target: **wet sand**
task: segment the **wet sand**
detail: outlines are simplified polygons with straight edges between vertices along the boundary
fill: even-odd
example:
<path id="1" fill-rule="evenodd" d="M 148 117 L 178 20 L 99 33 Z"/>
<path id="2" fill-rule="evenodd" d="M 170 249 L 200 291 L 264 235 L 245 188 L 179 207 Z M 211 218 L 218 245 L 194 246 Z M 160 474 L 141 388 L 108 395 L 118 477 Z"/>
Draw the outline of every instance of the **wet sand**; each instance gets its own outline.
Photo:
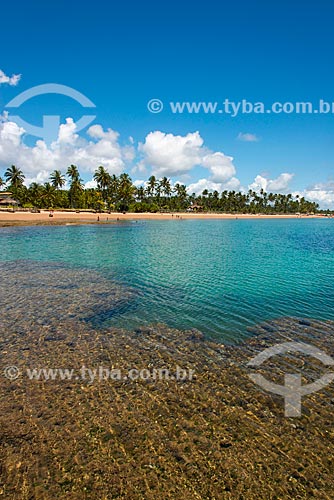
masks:
<path id="1" fill-rule="evenodd" d="M 12 226 L 43 225 L 87 224 L 100 222 L 101 223 L 111 223 L 126 220 L 173 220 L 196 219 L 229 219 L 233 220 L 238 219 L 284 219 L 307 218 L 319 218 L 324 216 L 318 215 L 266 215 L 232 214 L 198 213 L 126 213 L 126 214 L 114 212 L 109 214 L 63 212 L 54 212 L 53 217 L 49 217 L 49 211 L 41 211 L 41 213 L 17 212 L 12 213 L 0 211 L 0 227 Z"/>

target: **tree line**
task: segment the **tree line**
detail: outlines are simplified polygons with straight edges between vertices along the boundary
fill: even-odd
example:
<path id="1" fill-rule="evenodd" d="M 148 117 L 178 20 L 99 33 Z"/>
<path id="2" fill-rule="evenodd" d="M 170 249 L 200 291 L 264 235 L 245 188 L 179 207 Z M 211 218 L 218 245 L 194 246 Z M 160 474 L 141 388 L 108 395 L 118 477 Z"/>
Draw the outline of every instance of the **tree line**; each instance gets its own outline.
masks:
<path id="1" fill-rule="evenodd" d="M 98 212 L 107 211 L 153 212 L 164 211 L 176 211 L 193 210 L 206 212 L 279 214 L 314 213 L 318 211 L 319 205 L 297 195 L 287 194 L 268 193 L 261 189 L 259 193 L 251 189 L 247 193 L 226 190 L 222 192 L 205 190 L 199 195 L 188 193 L 186 185 L 177 183 L 173 186 L 170 179 L 166 177 L 159 179 L 152 175 L 143 186 L 135 186 L 127 173 L 123 173 L 118 176 L 110 174 L 103 166 L 99 166 L 94 173 L 93 178 L 96 182 L 97 188 L 85 188 L 77 166 L 73 165 L 69 166 L 66 172 L 66 176 L 59 170 L 54 170 L 51 174 L 48 182 L 41 184 L 33 181 L 27 188 L 24 183 L 26 175 L 17 167 L 13 165 L 4 172 L 4 178 L 0 177 L 0 190 L 8 189 L 21 206 L 27 208 L 50 209 L 81 209 L 94 210 Z M 69 188 L 64 190 L 67 176 Z"/>

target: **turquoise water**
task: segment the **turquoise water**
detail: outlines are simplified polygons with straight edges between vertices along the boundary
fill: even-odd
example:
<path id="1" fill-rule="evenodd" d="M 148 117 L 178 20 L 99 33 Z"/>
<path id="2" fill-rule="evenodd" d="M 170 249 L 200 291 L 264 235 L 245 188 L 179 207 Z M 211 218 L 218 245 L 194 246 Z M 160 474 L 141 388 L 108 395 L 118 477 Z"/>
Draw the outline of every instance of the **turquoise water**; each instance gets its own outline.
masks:
<path id="1" fill-rule="evenodd" d="M 115 281 L 135 291 L 127 306 L 109 315 L 97 313 L 90 318 L 95 327 L 116 326 L 131 328 L 158 322 L 177 328 L 197 328 L 210 336 L 232 341 L 247 335 L 247 327 L 260 322 L 286 316 L 308 317 L 334 320 L 334 220 L 320 219 L 268 220 L 195 220 L 143 221 L 104 225 L 0 228 L 0 261 L 38 261 L 60 263 L 83 275 L 87 272 L 95 272 L 111 282 Z"/>

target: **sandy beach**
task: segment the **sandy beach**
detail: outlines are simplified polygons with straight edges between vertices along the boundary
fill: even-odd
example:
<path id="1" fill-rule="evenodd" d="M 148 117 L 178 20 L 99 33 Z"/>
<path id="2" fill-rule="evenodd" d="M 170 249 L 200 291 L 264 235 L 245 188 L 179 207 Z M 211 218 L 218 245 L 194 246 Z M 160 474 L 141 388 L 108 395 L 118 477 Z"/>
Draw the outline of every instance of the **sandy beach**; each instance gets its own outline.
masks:
<path id="1" fill-rule="evenodd" d="M 263 215 L 241 214 L 193 213 L 121 213 L 113 212 L 109 214 L 99 214 L 88 212 L 82 212 L 78 213 L 72 212 L 55 211 L 52 218 L 49 215 L 50 211 L 41 211 L 40 213 L 18 212 L 0 212 L 0 227 L 12 226 L 43 225 L 85 224 L 98 223 L 110 223 L 125 220 L 168 220 L 175 219 L 175 220 L 192 219 L 269 219 L 320 218 L 324 216 L 320 215 Z"/>

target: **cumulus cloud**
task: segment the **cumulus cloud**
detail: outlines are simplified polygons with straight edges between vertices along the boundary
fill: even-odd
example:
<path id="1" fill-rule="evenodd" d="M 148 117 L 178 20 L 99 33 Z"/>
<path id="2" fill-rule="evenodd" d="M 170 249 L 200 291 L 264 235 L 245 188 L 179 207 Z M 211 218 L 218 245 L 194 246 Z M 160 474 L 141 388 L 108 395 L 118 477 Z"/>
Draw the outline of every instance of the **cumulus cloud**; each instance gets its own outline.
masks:
<path id="1" fill-rule="evenodd" d="M 13 163 L 24 171 L 27 185 L 34 181 L 41 183 L 47 181 L 51 172 L 56 169 L 63 171 L 71 164 L 77 165 L 82 173 L 92 174 L 100 164 L 112 174 L 120 175 L 128 165 L 131 173 L 142 179 L 152 173 L 158 177 L 165 176 L 190 181 L 188 188 L 189 193 L 201 194 L 204 189 L 221 192 L 225 190 L 243 190 L 237 177 L 233 159 L 220 151 L 212 151 L 205 147 L 199 132 L 189 133 L 183 136 L 163 133 L 159 131 L 149 133 L 137 149 L 134 140 L 130 140 L 126 146 L 121 145 L 118 132 L 111 129 L 104 130 L 101 125 L 95 124 L 88 129 L 85 137 L 78 135 L 76 123 L 70 118 L 60 125 L 57 138 L 50 146 L 42 140 L 38 140 L 31 146 L 24 144 L 25 130 L 9 119 L 7 115 L 1 115 L 0 120 L 0 167 L 6 168 Z M 294 173 L 283 173 L 273 180 L 258 174 L 248 188 L 257 191 L 263 189 L 268 192 L 287 192 Z M 318 184 L 296 194 L 317 202 L 324 207 L 334 207 L 334 182 L 325 184 Z M 198 165 L 208 173 L 195 182 L 191 182 L 193 175 L 192 169 Z M 145 181 L 137 180 L 135 186 L 145 185 Z M 89 181 L 85 187 L 95 187 L 95 182 Z M 139 159 L 135 158 L 139 152 Z M 133 160 L 137 161 L 133 167 Z"/>
<path id="2" fill-rule="evenodd" d="M 120 145 L 118 132 L 111 129 L 104 130 L 102 126 L 98 124 L 93 125 L 88 129 L 86 138 L 81 137 L 77 132 L 77 127 L 72 118 L 68 118 L 59 128 L 57 140 L 48 145 L 42 140 L 37 140 L 33 146 L 27 146 L 24 141 L 25 131 L 15 123 L 4 118 L 0 124 L 0 165 L 6 167 L 11 164 L 15 164 L 23 169 L 29 182 L 34 181 L 44 182 L 48 179 L 50 172 L 56 169 L 64 170 L 68 164 L 76 164 L 83 173 L 93 173 L 98 165 L 103 165 L 110 173 L 118 175 L 125 170 L 127 164 L 131 165 L 136 156 L 137 151 L 133 141 L 125 146 Z M 198 131 L 184 136 L 163 133 L 158 130 L 147 135 L 145 142 L 139 144 L 138 151 L 141 156 L 130 172 L 141 177 L 149 175 L 149 170 L 158 177 L 163 176 L 184 178 L 197 164 L 208 170 L 208 177 L 207 182 L 215 189 L 222 188 L 227 185 L 239 186 L 239 181 L 234 177 L 236 172 L 233 163 L 233 158 L 225 155 L 221 152 L 214 152 L 204 147 L 204 142 Z"/>
<path id="3" fill-rule="evenodd" d="M 233 176 L 236 172 L 235 168 L 233 164 L 233 158 L 225 155 L 220 152 L 216 152 L 204 156 L 201 162 L 201 164 L 211 172 L 211 181 L 221 183 L 225 182 Z"/>
<path id="4" fill-rule="evenodd" d="M 139 180 L 135 180 L 133 184 L 138 188 L 139 187 L 146 187 L 148 183 L 146 180 L 137 179 Z"/>
<path id="5" fill-rule="evenodd" d="M 242 133 L 240 132 L 237 137 L 238 140 L 245 142 L 257 142 L 261 139 L 255 134 L 249 133 Z"/>
<path id="6" fill-rule="evenodd" d="M 0 85 L 3 84 L 7 84 L 11 86 L 16 86 L 19 82 L 21 78 L 21 75 L 19 74 L 13 74 L 11 77 L 7 76 L 0 68 Z"/>
<path id="7" fill-rule="evenodd" d="M 201 195 L 206 188 L 210 192 L 217 191 L 220 193 L 225 190 L 230 191 L 234 190 L 238 192 L 241 188 L 240 186 L 240 182 L 237 178 L 233 177 L 224 183 L 216 182 L 212 180 L 205 178 L 200 179 L 196 182 L 190 184 L 187 188 L 188 195 L 194 193 L 197 195 Z"/>
<path id="8" fill-rule="evenodd" d="M 75 133 L 76 129 L 76 125 L 72 118 L 66 118 L 66 123 L 59 126 L 58 137 L 57 142 L 53 145 L 56 146 L 58 142 L 58 144 L 67 144 L 74 145 L 78 138 L 78 134 Z"/>
<path id="9" fill-rule="evenodd" d="M 154 175 L 161 176 L 174 176 L 181 175 L 189 171 L 201 162 L 203 140 L 198 132 L 193 133 L 189 133 L 185 136 L 167 134 L 160 131 L 154 131 L 147 135 L 144 143 L 139 143 L 139 150 L 144 156 L 144 162 L 152 167 Z"/>
<path id="10" fill-rule="evenodd" d="M 97 183 L 94 179 L 92 180 L 91 180 L 85 183 L 85 189 L 90 189 L 95 188 L 97 187 Z"/>
<path id="11" fill-rule="evenodd" d="M 219 151 L 213 152 L 204 146 L 204 141 L 198 131 L 183 136 L 164 133 L 160 131 L 156 131 L 148 134 L 143 144 L 139 144 L 139 150 L 143 157 L 133 171 L 143 173 L 146 167 L 152 167 L 152 173 L 158 177 L 161 176 L 186 178 L 185 177 L 194 167 L 199 166 L 208 170 L 208 176 L 194 183 L 190 184 L 189 188 L 189 192 L 201 193 L 204 189 L 215 190 L 234 189 L 240 185 L 239 180 L 235 178 L 236 170 L 233 164 L 233 158 Z"/>
<path id="12" fill-rule="evenodd" d="M 58 169 L 63 171 L 69 164 L 76 164 L 83 172 L 92 173 L 99 165 L 103 165 L 110 173 L 118 175 L 123 172 L 130 154 L 129 150 L 132 146 L 120 147 L 118 133 L 110 129 L 106 131 L 99 125 L 94 125 L 87 130 L 88 139 L 81 138 L 76 132 L 76 123 L 69 117 L 65 123 L 60 125 L 57 139 L 49 147 L 44 141 L 38 140 L 31 148 L 24 143 L 24 129 L 13 122 L 7 121 L 0 122 L 0 165 L 7 167 L 11 164 L 16 164 L 26 173 L 27 183 L 31 181 L 45 181 L 53 170 Z"/>
<path id="13" fill-rule="evenodd" d="M 136 175 L 136 174 L 143 175 L 147 175 L 147 168 L 144 161 L 143 160 L 139 162 L 132 168 L 131 173 L 131 174 Z"/>
<path id="14" fill-rule="evenodd" d="M 204 146 L 204 142 L 199 132 L 189 133 L 183 136 L 163 133 L 159 131 L 152 132 L 147 135 L 144 142 L 139 144 L 137 150 L 133 139 L 125 146 L 120 145 L 118 132 L 111 129 L 104 130 L 102 126 L 98 124 L 93 125 L 87 130 L 86 139 L 78 134 L 76 124 L 72 118 L 67 118 L 65 122 L 59 126 L 57 139 L 48 146 L 43 140 L 37 140 L 33 146 L 27 146 L 24 141 L 25 130 L 4 116 L 0 124 L 0 166 L 6 167 L 11 164 L 16 164 L 25 172 L 27 183 L 34 181 L 45 182 L 53 170 L 58 169 L 64 171 L 70 163 L 77 165 L 82 173 L 93 173 L 98 166 L 102 165 L 112 174 L 120 175 L 128 165 L 132 175 L 136 175 L 140 178 L 147 177 L 152 173 L 158 177 L 164 176 L 191 180 L 190 173 L 195 166 L 199 166 L 207 170 L 207 178 L 192 184 L 192 189 L 197 192 L 201 192 L 205 188 L 212 190 L 236 189 L 240 186 L 240 182 L 235 176 L 236 170 L 233 164 L 233 158 L 219 151 L 214 152 Z M 135 158 L 139 152 L 139 159 Z M 133 165 L 134 160 L 138 161 Z"/>
<path id="15" fill-rule="evenodd" d="M 26 175 L 25 180 L 25 185 L 29 185 L 33 182 L 35 182 L 39 184 L 42 184 L 49 181 L 50 172 L 46 170 L 41 170 L 41 171 L 36 174 L 38 175 L 32 174 L 34 175 Z M 65 188 L 66 190 L 68 186 L 67 183 L 65 183 Z"/>
<path id="16" fill-rule="evenodd" d="M 302 191 L 297 191 L 293 193 L 294 196 L 298 195 L 310 201 L 315 202 L 319 204 L 321 208 L 326 209 L 334 209 L 334 181 L 330 181 L 326 183 L 318 183 L 311 186 Z"/>
<path id="17" fill-rule="evenodd" d="M 278 192 L 283 193 L 287 191 L 290 183 L 294 176 L 294 174 L 288 173 L 282 173 L 275 179 L 271 180 L 259 175 L 256 176 L 252 184 L 249 185 L 249 189 L 259 192 L 262 189 L 267 192 Z"/>

